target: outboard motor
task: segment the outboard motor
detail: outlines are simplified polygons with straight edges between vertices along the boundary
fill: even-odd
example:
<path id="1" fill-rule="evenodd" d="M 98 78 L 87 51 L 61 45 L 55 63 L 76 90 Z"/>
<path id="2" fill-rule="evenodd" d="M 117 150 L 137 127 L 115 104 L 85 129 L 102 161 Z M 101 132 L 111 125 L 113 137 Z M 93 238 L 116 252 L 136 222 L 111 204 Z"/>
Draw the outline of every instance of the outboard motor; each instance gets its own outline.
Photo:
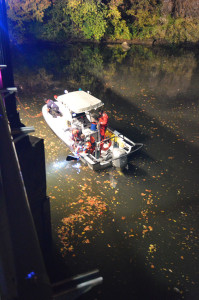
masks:
<path id="1" fill-rule="evenodd" d="M 112 162 L 113 166 L 118 167 L 116 168 L 121 168 L 121 169 L 125 167 L 127 164 L 127 156 L 125 150 L 120 148 L 114 148 L 113 151 L 113 160 Z"/>

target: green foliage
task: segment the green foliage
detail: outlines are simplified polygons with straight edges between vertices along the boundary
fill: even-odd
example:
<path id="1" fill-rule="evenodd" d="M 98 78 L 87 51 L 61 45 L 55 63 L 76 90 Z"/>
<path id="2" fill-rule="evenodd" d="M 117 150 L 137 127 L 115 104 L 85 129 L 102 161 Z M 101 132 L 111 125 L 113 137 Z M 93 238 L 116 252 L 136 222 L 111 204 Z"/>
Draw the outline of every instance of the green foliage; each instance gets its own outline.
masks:
<path id="1" fill-rule="evenodd" d="M 121 13 L 116 5 L 110 5 L 108 13 L 109 24 L 109 28 L 107 31 L 108 36 L 112 39 L 114 40 L 117 39 L 131 39 L 131 35 L 128 27 L 125 20 L 122 19 L 121 14 Z"/>
<path id="2" fill-rule="evenodd" d="M 106 6 L 101 3 L 101 1 L 87 0 L 82 1 L 76 0 L 78 1 L 70 0 L 68 3 L 66 12 L 70 17 L 73 24 L 73 32 L 77 31 L 77 35 L 82 33 L 85 38 L 90 39 L 94 39 L 99 40 L 103 37 L 106 30 Z"/>
<path id="3" fill-rule="evenodd" d="M 29 33 L 28 29 L 31 27 L 27 26 L 32 22 L 39 21 L 37 22 L 42 22 L 44 17 L 45 10 L 49 7 L 51 3 L 50 0 L 6 0 L 8 19 L 8 20 L 10 31 L 11 40 L 16 40 L 19 42 L 23 42 L 24 40 L 24 36 Z"/>
<path id="4" fill-rule="evenodd" d="M 165 39 L 173 43 L 178 44 L 182 42 L 197 42 L 199 39 L 199 19 L 191 18 L 179 18 L 175 19 L 170 16 L 166 19 L 164 26 L 165 28 L 166 26 L 165 35 Z"/>
<path id="5" fill-rule="evenodd" d="M 161 15 L 161 2 L 157 0 L 138 0 L 140 1 L 111 0 L 105 1 L 95 0 L 6 0 L 8 11 L 8 19 L 11 30 L 11 38 L 22 42 L 25 36 L 54 41 L 66 41 L 70 38 L 75 38 L 95 40 L 99 41 L 105 38 L 113 40 L 127 40 L 136 39 L 140 40 L 155 39 L 164 39 L 171 43 L 177 44 L 181 42 L 197 42 L 199 39 L 199 18 L 184 18 Z"/>
<path id="6" fill-rule="evenodd" d="M 6 0 L 6 1 L 8 8 L 8 16 L 11 20 L 21 24 L 26 21 L 30 21 L 35 20 L 42 21 L 44 16 L 44 11 L 50 6 L 51 2 L 48 0 Z"/>
<path id="7" fill-rule="evenodd" d="M 55 2 L 51 8 L 47 11 L 45 20 L 41 35 L 42 38 L 45 39 L 53 41 L 53 40 L 58 41 L 63 41 L 70 37 L 71 33 L 71 21 L 70 17 L 66 14 L 67 6 L 67 0 L 62 0 L 58 1 L 55 1 Z"/>
<path id="8" fill-rule="evenodd" d="M 127 15 L 134 16 L 135 20 L 133 24 L 130 27 L 132 35 L 133 38 L 144 39 L 154 38 L 156 33 L 156 26 L 158 26 L 159 22 L 159 8 L 157 5 L 155 8 L 155 2 L 157 1 L 153 1 L 141 0 L 136 6 L 132 6 L 132 8 L 127 11 Z"/>

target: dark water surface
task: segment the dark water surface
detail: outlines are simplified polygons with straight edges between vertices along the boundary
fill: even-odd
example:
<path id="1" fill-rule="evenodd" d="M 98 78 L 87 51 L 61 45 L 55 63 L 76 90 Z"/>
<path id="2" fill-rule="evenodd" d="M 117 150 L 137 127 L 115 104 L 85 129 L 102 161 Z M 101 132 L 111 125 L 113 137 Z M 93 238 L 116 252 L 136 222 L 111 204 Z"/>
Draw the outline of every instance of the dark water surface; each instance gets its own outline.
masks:
<path id="1" fill-rule="evenodd" d="M 198 226 L 199 206 L 198 166 L 199 160 L 199 106 L 199 52 L 191 50 L 178 50 L 151 48 L 140 46 L 132 46 L 128 52 L 124 52 L 120 46 L 109 46 L 72 45 L 64 48 L 20 47 L 13 52 L 13 58 L 15 81 L 19 89 L 19 111 L 22 122 L 27 126 L 34 126 L 36 130 L 35 135 L 45 139 L 45 148 L 48 194 L 51 198 L 51 211 L 53 238 L 55 251 L 53 280 L 99 268 L 100 272 L 104 279 L 103 283 L 80 298 L 85 299 L 198 299 L 199 293 L 199 230 Z M 144 143 L 144 149 L 130 158 L 127 170 L 122 171 L 112 168 L 97 173 L 78 162 L 68 162 L 64 159 L 70 153 L 66 146 L 49 129 L 40 113 L 45 96 L 52 99 L 54 94 L 61 94 L 65 89 L 72 91 L 81 87 L 85 91 L 89 90 L 95 96 L 103 100 L 110 119 L 110 125 L 135 141 Z"/>

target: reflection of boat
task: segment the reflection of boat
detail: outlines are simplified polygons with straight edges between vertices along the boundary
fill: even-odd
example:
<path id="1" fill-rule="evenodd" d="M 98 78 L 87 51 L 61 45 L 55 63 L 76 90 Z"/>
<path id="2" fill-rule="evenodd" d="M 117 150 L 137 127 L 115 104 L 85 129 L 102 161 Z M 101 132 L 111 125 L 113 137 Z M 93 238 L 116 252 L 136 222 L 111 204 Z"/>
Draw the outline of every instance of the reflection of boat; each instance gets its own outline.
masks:
<path id="1" fill-rule="evenodd" d="M 47 107 L 45 104 L 42 109 L 43 116 L 48 125 L 54 132 L 70 149 L 75 156 L 88 165 L 91 169 L 96 170 L 103 169 L 107 167 L 113 166 L 121 168 L 125 167 L 127 164 L 127 156 L 140 148 L 144 145 L 135 143 L 115 130 L 113 131 L 109 126 L 106 131 L 106 137 L 102 142 L 100 139 L 100 135 L 99 131 L 93 123 L 91 122 L 93 113 L 103 105 L 102 101 L 91 95 L 83 91 L 75 91 L 58 96 L 56 102 L 62 115 L 55 118 L 47 111 Z M 95 140 L 95 149 L 92 154 L 84 151 L 85 141 L 92 136 Z M 81 131 L 85 138 L 83 142 L 79 142 L 75 143 L 72 138 L 72 129 L 77 129 Z M 81 147 L 81 149 L 77 154 L 78 143 Z"/>

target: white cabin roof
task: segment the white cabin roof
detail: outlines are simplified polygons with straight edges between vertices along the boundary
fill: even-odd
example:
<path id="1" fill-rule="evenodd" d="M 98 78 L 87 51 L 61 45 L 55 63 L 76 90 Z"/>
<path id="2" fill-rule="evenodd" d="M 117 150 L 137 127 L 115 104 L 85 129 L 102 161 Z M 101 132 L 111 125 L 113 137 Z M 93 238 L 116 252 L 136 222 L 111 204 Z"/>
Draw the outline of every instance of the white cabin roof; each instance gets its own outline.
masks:
<path id="1" fill-rule="evenodd" d="M 75 91 L 69 93 L 58 96 L 57 101 L 63 103 L 69 109 L 73 112 L 76 113 L 80 113 L 88 111 L 99 108 L 100 107 L 105 104 L 102 101 L 86 92 L 82 91 Z"/>

